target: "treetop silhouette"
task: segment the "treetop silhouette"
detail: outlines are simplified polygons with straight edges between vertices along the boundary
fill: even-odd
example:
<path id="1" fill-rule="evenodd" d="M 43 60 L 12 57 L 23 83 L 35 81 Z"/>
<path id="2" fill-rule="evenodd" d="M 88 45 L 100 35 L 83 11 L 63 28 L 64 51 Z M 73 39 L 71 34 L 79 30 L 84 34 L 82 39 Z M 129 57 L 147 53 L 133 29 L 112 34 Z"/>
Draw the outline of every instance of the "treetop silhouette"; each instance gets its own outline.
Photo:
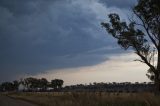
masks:
<path id="1" fill-rule="evenodd" d="M 107 22 L 102 22 L 101 25 L 105 28 L 107 32 L 113 36 L 117 41 L 118 45 L 120 45 L 123 49 L 127 50 L 128 48 L 132 48 L 135 52 L 140 58 L 141 59 L 136 59 L 136 61 L 139 61 L 145 64 L 149 67 L 147 76 L 152 80 L 155 82 L 156 91 L 159 92 L 160 92 L 160 5 L 159 0 L 138 0 L 138 4 L 132 9 L 133 13 L 136 17 L 136 19 L 130 19 L 130 23 L 125 22 L 121 21 L 121 20 L 118 14 L 112 13 L 108 15 L 110 22 L 106 23 Z M 157 61 L 154 60 L 157 59 Z"/>

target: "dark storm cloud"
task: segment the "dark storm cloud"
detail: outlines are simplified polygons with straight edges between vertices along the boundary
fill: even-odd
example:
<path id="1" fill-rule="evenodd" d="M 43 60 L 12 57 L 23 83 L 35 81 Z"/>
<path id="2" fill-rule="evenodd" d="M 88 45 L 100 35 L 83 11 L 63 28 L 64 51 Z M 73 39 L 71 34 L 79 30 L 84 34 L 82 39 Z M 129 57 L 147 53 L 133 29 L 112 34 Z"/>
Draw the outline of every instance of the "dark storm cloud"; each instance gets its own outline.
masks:
<path id="1" fill-rule="evenodd" d="M 99 0 L 99 2 L 104 4 L 105 6 L 110 7 L 114 7 L 127 9 L 131 9 L 137 2 L 137 0 Z"/>
<path id="2" fill-rule="evenodd" d="M 66 0 L 5 0 L 1 0 L 0 3 L 0 51 L 0 73 L 1 81 L 5 79 L 12 79 L 17 76 L 21 74 L 33 74 L 41 72 L 52 69 L 63 68 L 77 67 L 84 66 L 89 66 L 97 64 L 104 62 L 108 58 L 103 54 L 108 54 L 121 53 L 121 50 L 118 48 L 112 50 L 112 52 L 108 51 L 107 48 L 100 50 L 98 48 L 103 48 L 110 45 L 111 47 L 115 45 L 114 41 L 110 38 L 106 38 L 105 34 L 102 30 L 100 23 L 102 21 L 97 19 L 97 15 L 94 10 L 88 6 L 89 2 L 82 1 Z M 91 2 L 97 2 L 96 0 Z"/>
<path id="3" fill-rule="evenodd" d="M 1 0 L 0 2 L 0 6 L 4 8 L 6 8 L 15 15 L 23 15 L 28 14 L 26 15 L 32 14 L 38 12 L 42 12 L 40 11 L 45 10 L 50 3 L 54 3 L 58 1 L 56 0 L 47 0 L 47 2 L 44 1 L 46 0 L 6 0 L 8 1 L 4 0 Z"/>

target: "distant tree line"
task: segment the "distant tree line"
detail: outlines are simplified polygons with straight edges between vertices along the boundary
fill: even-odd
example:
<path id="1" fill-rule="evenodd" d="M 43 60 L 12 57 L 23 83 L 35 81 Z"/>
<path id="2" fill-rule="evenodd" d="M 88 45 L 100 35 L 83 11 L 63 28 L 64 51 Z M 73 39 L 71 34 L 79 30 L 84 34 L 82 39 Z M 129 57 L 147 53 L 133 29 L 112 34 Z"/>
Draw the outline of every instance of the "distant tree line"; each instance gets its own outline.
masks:
<path id="1" fill-rule="evenodd" d="M 60 79 L 55 79 L 50 81 L 52 82 L 50 82 L 45 78 L 38 79 L 38 78 L 29 77 L 29 78 L 22 79 L 18 81 L 19 80 L 16 80 L 12 82 L 4 82 L 0 84 L 0 90 L 1 92 L 10 91 L 16 91 L 20 90 L 29 91 L 47 91 L 49 89 L 54 91 L 58 91 L 58 90 L 62 89 L 62 84 L 63 86 L 64 81 Z"/>
<path id="2" fill-rule="evenodd" d="M 42 78 L 38 79 L 38 78 L 29 77 L 29 78 L 22 79 L 18 81 L 16 80 L 12 82 L 4 82 L 0 84 L 0 92 L 13 91 L 17 91 L 34 92 L 46 92 L 50 91 L 73 92 L 142 92 L 146 91 L 153 92 L 154 85 L 153 82 L 145 82 L 141 83 L 137 82 L 133 83 L 129 82 L 125 82 L 117 83 L 118 82 L 106 83 L 102 82 L 100 83 L 96 83 L 96 82 L 88 84 L 81 84 L 73 85 L 62 87 L 64 81 L 60 79 L 56 79 L 52 80 L 49 82 L 46 78 Z"/>
<path id="3" fill-rule="evenodd" d="M 115 82 L 109 83 L 105 83 L 103 82 L 99 83 L 93 82 L 95 83 L 90 83 L 89 85 L 85 84 L 85 85 L 83 84 L 81 84 L 66 86 L 63 88 L 64 93 L 65 91 L 70 92 L 152 92 L 154 91 L 153 87 L 154 89 L 154 85 L 153 82 L 143 82 L 141 83 L 137 82 L 133 83 L 129 82 L 123 82 L 119 83 Z"/>

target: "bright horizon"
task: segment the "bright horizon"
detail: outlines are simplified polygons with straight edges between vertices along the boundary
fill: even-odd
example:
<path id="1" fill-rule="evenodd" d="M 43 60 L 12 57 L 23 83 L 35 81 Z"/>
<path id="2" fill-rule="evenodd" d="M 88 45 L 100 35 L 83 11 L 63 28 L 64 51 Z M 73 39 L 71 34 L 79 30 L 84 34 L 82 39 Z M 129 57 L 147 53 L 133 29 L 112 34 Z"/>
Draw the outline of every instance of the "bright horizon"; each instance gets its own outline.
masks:
<path id="1" fill-rule="evenodd" d="M 32 77 L 40 78 L 44 77 L 48 79 L 49 81 L 55 78 L 62 79 L 64 80 L 64 86 L 67 85 L 86 84 L 92 83 L 95 82 L 99 83 L 102 82 L 142 82 L 150 82 L 146 75 L 146 70 L 149 68 L 142 64 L 143 63 L 132 61 L 136 58 L 137 58 L 136 54 L 132 53 L 125 53 L 127 54 L 122 54 L 118 56 L 109 57 L 111 58 L 109 60 L 99 64 L 92 66 L 87 66 L 75 68 L 60 69 L 54 70 L 49 70 L 44 73 L 40 73 Z M 127 56 L 130 55 L 130 57 Z M 28 77 L 28 75 L 25 76 Z"/>

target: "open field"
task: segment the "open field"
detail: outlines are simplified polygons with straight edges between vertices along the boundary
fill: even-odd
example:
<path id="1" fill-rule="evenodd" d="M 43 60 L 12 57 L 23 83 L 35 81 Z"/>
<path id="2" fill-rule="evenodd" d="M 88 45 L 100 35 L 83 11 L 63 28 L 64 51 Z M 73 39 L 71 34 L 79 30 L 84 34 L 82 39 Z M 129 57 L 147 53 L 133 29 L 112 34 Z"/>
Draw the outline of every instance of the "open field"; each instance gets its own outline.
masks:
<path id="1" fill-rule="evenodd" d="M 19 99 L 30 102 L 36 104 L 40 106 L 160 106 L 160 97 L 158 96 L 154 96 L 154 94 L 150 93 L 112 93 L 96 92 L 98 93 L 90 92 L 72 92 L 74 93 L 68 92 L 53 92 L 55 93 L 49 92 L 41 93 L 37 92 L 33 93 L 34 92 L 23 93 L 12 93 L 6 94 L 9 96 L 13 98 Z"/>

